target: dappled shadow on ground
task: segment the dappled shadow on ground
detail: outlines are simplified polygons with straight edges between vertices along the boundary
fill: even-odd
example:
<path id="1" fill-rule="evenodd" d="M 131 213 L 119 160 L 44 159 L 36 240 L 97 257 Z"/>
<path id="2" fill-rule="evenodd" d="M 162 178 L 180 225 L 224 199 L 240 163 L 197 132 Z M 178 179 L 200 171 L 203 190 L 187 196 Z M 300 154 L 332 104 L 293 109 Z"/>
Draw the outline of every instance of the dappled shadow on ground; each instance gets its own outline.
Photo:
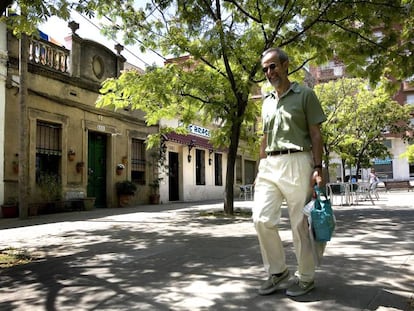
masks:
<path id="1" fill-rule="evenodd" d="M 11 310 L 29 306 L 33 309 L 58 310 L 68 309 L 99 310 L 319 310 L 376 310 L 380 305 L 410 311 L 406 294 L 413 291 L 412 284 L 413 267 L 407 259 L 414 251 L 414 217 L 412 209 L 405 207 L 389 210 L 380 207 L 370 208 L 359 207 L 345 210 L 336 209 L 337 229 L 334 239 L 329 243 L 323 263 L 317 274 L 317 288 L 308 295 L 295 299 L 288 298 L 282 293 L 264 297 L 258 296 L 256 292 L 264 275 L 256 237 L 250 219 L 245 217 L 230 218 L 202 216 L 196 211 L 183 211 L 144 218 L 136 220 L 126 214 L 122 217 L 96 219 L 92 222 L 108 222 L 107 228 L 88 228 L 89 222 L 85 222 L 85 229 L 63 233 L 62 239 L 71 242 L 45 245 L 41 250 L 45 257 L 36 262 L 0 271 L 0 310 Z M 292 271 L 296 263 L 289 240 L 287 258 Z M 288 222 L 283 221 L 282 230 L 288 230 Z"/>
<path id="2" fill-rule="evenodd" d="M 13 218 L 0 218 L 0 230 L 4 229 L 24 227 L 43 224 L 58 223 L 62 221 L 77 221 L 92 220 L 97 218 L 141 212 L 155 213 L 173 210 L 187 209 L 189 204 L 197 206 L 198 203 L 201 206 L 207 204 L 213 204 L 222 205 L 222 200 L 210 200 L 212 201 L 192 202 L 184 204 L 183 202 L 170 203 L 165 205 L 161 204 L 157 205 L 142 205 L 120 208 L 96 208 L 92 210 L 84 211 L 75 211 L 50 214 L 46 214 L 39 216 L 32 216 L 25 219 Z"/>

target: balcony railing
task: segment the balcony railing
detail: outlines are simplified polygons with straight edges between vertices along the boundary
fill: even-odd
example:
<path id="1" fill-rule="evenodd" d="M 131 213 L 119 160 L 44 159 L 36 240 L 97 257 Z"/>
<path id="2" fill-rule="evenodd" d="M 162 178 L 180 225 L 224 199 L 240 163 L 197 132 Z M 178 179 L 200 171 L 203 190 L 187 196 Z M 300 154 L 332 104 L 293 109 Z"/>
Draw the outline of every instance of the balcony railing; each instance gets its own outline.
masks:
<path id="1" fill-rule="evenodd" d="M 60 72 L 65 73 L 69 73 L 69 59 L 70 54 L 69 50 L 49 42 L 42 40 L 43 39 L 38 40 L 33 38 L 29 38 L 29 62 L 37 65 L 41 65 Z"/>

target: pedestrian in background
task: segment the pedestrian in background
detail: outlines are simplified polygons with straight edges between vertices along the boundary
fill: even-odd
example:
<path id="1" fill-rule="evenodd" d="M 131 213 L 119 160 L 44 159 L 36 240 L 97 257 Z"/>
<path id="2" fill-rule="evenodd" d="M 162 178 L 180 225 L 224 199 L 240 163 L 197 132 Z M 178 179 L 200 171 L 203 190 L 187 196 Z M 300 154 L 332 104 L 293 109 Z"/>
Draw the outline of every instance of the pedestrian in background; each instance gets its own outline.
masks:
<path id="1" fill-rule="evenodd" d="M 376 174 L 376 172 L 374 168 L 371 168 L 371 170 L 369 176 L 369 181 L 370 187 L 376 186 L 378 184 L 379 180 L 379 179 Z"/>
<path id="2" fill-rule="evenodd" d="M 279 48 L 272 48 L 265 51 L 262 55 L 261 63 L 264 74 L 274 90 L 265 96 L 262 107 L 263 135 L 260 150 L 260 161 L 255 184 L 255 195 L 253 211 L 253 220 L 259 241 L 263 262 L 268 278 L 259 289 L 259 294 L 264 295 L 270 294 L 287 286 L 286 294 L 290 296 L 299 296 L 307 293 L 314 288 L 315 263 L 313 257 L 308 228 L 303 213 L 303 208 L 310 200 L 312 196 L 312 188 L 315 183 L 322 184 L 322 137 L 320 129 L 320 124 L 325 121 L 326 117 L 314 92 L 309 88 L 290 81 L 288 77 L 289 60 L 287 54 Z M 289 278 L 289 271 L 286 264 L 284 248 L 278 230 L 281 217 L 281 206 L 285 199 L 287 204 L 298 267 L 294 278 L 288 282 Z"/>

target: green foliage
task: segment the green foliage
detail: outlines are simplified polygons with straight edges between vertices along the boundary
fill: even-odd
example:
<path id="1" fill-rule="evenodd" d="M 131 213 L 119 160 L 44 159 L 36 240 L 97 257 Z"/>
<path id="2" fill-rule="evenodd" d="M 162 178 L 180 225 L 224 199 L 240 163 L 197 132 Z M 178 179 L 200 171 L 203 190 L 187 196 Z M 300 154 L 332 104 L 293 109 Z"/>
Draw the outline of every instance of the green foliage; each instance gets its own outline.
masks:
<path id="1" fill-rule="evenodd" d="M 9 198 L 5 199 L 4 204 L 5 205 L 18 205 L 18 198 L 16 197 L 7 197 Z"/>
<path id="2" fill-rule="evenodd" d="M 120 30 L 130 39 L 140 42 L 145 38 L 145 47 L 158 49 L 162 54 L 174 56 L 191 55 L 187 61 L 160 69 L 155 69 L 138 78 L 128 73 L 121 76 L 119 80 L 105 84 L 102 93 L 106 95 L 98 102 L 99 106 L 118 107 L 132 104 L 133 108 L 145 110 L 148 124 L 155 124 L 162 118 L 174 118 L 180 115 L 184 126 L 196 119 L 208 124 L 215 120 L 221 120 L 220 133 L 214 133 L 213 141 L 228 147 L 233 139 L 232 133 L 240 133 L 233 138 L 258 138 L 246 134 L 259 113 L 257 104 L 249 100 L 253 85 L 264 80 L 260 69 L 260 54 L 270 46 L 282 46 L 291 57 L 291 73 L 301 80 L 304 76 L 300 69 L 311 62 L 321 64 L 333 58 L 334 54 L 346 63 L 348 72 L 377 79 L 383 74 L 391 73 L 396 77 L 406 77 L 411 71 L 402 72 L 406 66 L 393 68 L 395 58 L 408 63 L 413 60 L 403 54 L 396 40 L 399 29 L 390 26 L 398 23 L 405 29 L 404 21 L 413 21 L 407 14 L 408 4 L 397 1 L 387 3 L 365 2 L 351 4 L 343 1 L 321 3 L 320 1 L 299 1 L 282 5 L 269 1 L 244 1 L 242 5 L 232 2 L 201 3 L 194 0 L 184 2 L 154 1 L 123 20 Z M 377 26 L 384 27 L 388 35 L 379 40 L 373 30 Z M 412 34 L 408 31 L 403 31 L 407 41 Z M 116 17 L 114 9 L 111 14 Z M 366 62 L 369 57 L 372 63 Z"/>
<path id="3" fill-rule="evenodd" d="M 383 135 L 387 132 L 405 137 L 406 131 L 410 130 L 409 124 L 410 116 L 410 107 L 400 105 L 392 100 L 392 96 L 387 91 L 387 87 L 385 79 L 372 90 L 364 79 L 342 79 L 318 85 L 314 88 L 327 115 L 327 121 L 322 125 L 325 153 L 328 157 L 334 152 L 349 164 L 359 167 L 370 167 L 372 158 L 384 158 L 390 154 L 383 142 Z M 328 162 L 330 158 L 324 160 Z"/>
<path id="4" fill-rule="evenodd" d="M 149 184 L 149 185 L 151 189 L 151 194 L 155 195 L 158 194 L 159 194 L 159 190 L 161 182 L 164 179 L 162 178 L 154 178 Z"/>
<path id="5" fill-rule="evenodd" d="M 42 198 L 47 202 L 58 200 L 62 199 L 62 187 L 60 178 L 58 175 L 51 173 L 41 173 L 38 179 L 38 184 L 40 188 Z"/>
<path id="6" fill-rule="evenodd" d="M 401 157 L 404 158 L 404 157 L 407 158 L 407 159 L 410 164 L 414 164 L 414 145 L 410 145 L 407 149 L 402 155 L 401 153 Z"/>
<path id="7" fill-rule="evenodd" d="M 127 180 L 119 182 L 118 182 L 115 184 L 117 195 L 134 195 L 137 190 L 137 186 L 132 182 Z"/>
<path id="8" fill-rule="evenodd" d="M 7 248 L 3 249 L 0 250 L 0 268 L 7 268 L 15 266 L 24 264 L 29 263 L 34 259 L 26 249 L 18 249 L 10 247 Z"/>
<path id="9" fill-rule="evenodd" d="M 10 2 L 12 2 L 13 6 L 8 16 L 1 16 L 0 21 L 6 22 L 15 35 L 19 36 L 23 33 L 30 35 L 38 35 L 37 26 L 41 23 L 47 21 L 50 17 L 55 16 L 68 21 L 70 18 L 70 13 L 72 10 L 83 14 L 90 18 L 96 15 L 101 16 L 105 15 L 109 11 L 115 8 L 121 12 L 128 12 L 126 8 L 130 7 L 134 4 L 134 0 L 84 0 L 80 1 L 68 0 L 15 0 Z"/>
<path id="10" fill-rule="evenodd" d="M 192 55 L 196 61 L 200 61 L 223 74 L 223 78 L 230 82 L 233 94 L 240 90 L 239 82 L 243 81 L 256 82 L 264 79 L 258 70 L 260 52 L 271 46 L 282 46 L 291 56 L 292 72 L 311 61 L 321 64 L 331 59 L 334 54 L 340 59 L 346 62 L 348 72 L 379 79 L 382 74 L 391 74 L 397 78 L 405 78 L 411 75 L 414 62 L 412 55 L 414 41 L 412 32 L 414 21 L 413 0 L 379 1 L 363 1 L 359 2 L 339 1 L 299 0 L 293 2 L 245 0 L 241 3 L 230 1 L 202 2 L 195 0 L 180 1 L 162 0 L 148 0 L 145 6 L 132 0 L 85 0 L 81 1 L 65 0 L 14 0 L 19 15 L 3 18 L 16 33 L 26 32 L 34 34 L 36 25 L 52 16 L 57 16 L 68 21 L 71 9 L 92 16 L 105 16 L 114 22 L 103 30 L 108 35 L 112 35 L 116 32 L 122 34 L 125 43 L 141 43 L 142 50 L 155 49 L 163 55 L 177 56 Z M 384 35 L 380 37 L 373 29 L 382 29 Z"/>
<path id="11" fill-rule="evenodd" d="M 153 49 L 161 55 L 172 57 L 191 56 L 185 63 L 169 65 L 162 69 L 153 68 L 143 76 L 133 73 L 125 73 L 117 80 L 106 81 L 102 90 L 103 97 L 98 102 L 98 106 L 117 108 L 127 105 L 146 111 L 148 124 L 155 124 L 162 118 L 181 117 L 184 125 L 179 131 L 185 131 L 185 125 L 195 119 L 210 124 L 215 121 L 221 124 L 220 134 L 213 133 L 215 143 L 229 147 L 229 167 L 234 166 L 240 136 L 252 132 L 246 131 L 258 114 L 258 109 L 250 98 L 253 87 L 265 80 L 260 68 L 260 54 L 268 48 L 275 46 L 283 47 L 290 56 L 290 72 L 295 79 L 303 79 L 302 68 L 310 63 L 322 64 L 336 56 L 346 64 L 348 74 L 363 76 L 377 82 L 382 75 L 392 76 L 398 80 L 412 75 L 414 63 L 413 0 L 379 1 L 331 1 L 309 0 L 283 1 L 268 0 L 220 1 L 178 0 L 151 0 L 144 6 L 139 7 L 131 0 L 39 1 L 19 0 L 17 4 L 36 14 L 28 14 L 27 24 L 37 22 L 54 14 L 64 18 L 68 18 L 67 9 L 72 7 L 76 10 L 108 17 L 113 23 L 104 30 L 107 35 L 122 34 L 125 43 L 140 43 L 142 51 Z M 226 188 L 227 202 L 232 203 L 233 178 L 231 169 L 227 175 Z M 13 24 L 15 30 L 26 31 L 25 17 Z M 373 29 L 382 29 L 385 35 L 379 38 Z M 352 146 L 351 138 L 345 137 L 345 141 Z M 59 10 L 51 9 L 56 2 Z"/>

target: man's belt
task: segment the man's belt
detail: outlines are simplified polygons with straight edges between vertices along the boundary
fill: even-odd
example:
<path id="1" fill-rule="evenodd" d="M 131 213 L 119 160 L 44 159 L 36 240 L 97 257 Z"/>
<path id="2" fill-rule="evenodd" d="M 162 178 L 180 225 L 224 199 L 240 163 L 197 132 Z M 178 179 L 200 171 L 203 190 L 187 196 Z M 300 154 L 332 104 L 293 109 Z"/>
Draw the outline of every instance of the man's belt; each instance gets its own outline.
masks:
<path id="1" fill-rule="evenodd" d="M 274 156 L 288 154 L 299 152 L 302 152 L 302 150 L 292 149 L 283 149 L 285 150 L 281 150 L 275 151 L 267 152 L 267 156 Z"/>

